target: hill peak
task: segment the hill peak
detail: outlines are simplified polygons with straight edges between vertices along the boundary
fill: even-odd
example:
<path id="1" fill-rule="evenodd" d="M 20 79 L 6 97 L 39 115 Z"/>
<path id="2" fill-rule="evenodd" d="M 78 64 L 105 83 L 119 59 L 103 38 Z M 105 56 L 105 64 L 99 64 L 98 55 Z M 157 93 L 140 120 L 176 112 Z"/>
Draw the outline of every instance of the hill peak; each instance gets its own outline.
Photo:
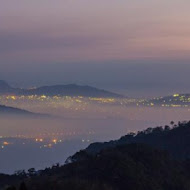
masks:
<path id="1" fill-rule="evenodd" d="M 4 80 L 0 80 L 0 88 L 10 88 L 9 84 L 5 81 Z"/>

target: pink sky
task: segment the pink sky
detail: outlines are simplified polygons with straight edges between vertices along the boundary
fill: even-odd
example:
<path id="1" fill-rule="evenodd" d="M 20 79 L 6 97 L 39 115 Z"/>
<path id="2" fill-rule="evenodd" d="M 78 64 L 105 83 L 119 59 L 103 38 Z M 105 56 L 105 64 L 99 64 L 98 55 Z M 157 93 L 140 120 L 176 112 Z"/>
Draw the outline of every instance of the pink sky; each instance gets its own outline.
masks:
<path id="1" fill-rule="evenodd" d="M 35 0 L 31 1 L 27 0 L 19 0 L 15 1 L 7 0 L 1 0 L 0 13 L 0 63 L 45 63 L 71 61 L 104 60 L 144 60 L 148 59 L 157 60 L 171 59 L 186 60 L 190 60 L 190 1 L 184 0 L 105 0 L 98 1 L 86 0 Z"/>

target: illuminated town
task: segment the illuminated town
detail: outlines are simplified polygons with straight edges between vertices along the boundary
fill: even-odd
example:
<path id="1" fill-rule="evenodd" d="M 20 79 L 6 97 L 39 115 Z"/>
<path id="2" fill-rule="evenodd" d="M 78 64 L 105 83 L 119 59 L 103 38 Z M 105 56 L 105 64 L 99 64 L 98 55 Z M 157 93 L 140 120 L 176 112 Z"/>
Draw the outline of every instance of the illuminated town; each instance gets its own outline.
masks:
<path id="1" fill-rule="evenodd" d="M 32 144 L 41 149 L 46 148 L 53 148 L 57 145 L 62 144 L 68 141 L 71 136 L 83 135 L 78 133 L 72 132 L 74 133 L 70 133 L 62 134 L 64 133 L 56 134 L 55 133 L 49 134 L 40 134 L 38 139 L 31 136 L 25 135 L 4 136 L 0 136 L 0 152 L 2 149 L 2 151 L 8 148 L 10 148 L 16 144 L 18 147 L 18 145 L 22 146 L 26 146 L 30 144 Z M 90 139 L 94 133 L 95 132 L 89 132 L 86 134 L 84 134 L 85 138 L 81 139 L 81 143 L 87 144 L 87 145 L 92 142 Z"/>
<path id="2" fill-rule="evenodd" d="M 93 104 L 102 104 L 126 106 L 148 106 L 152 107 L 152 106 L 173 107 L 189 107 L 190 105 L 190 96 L 189 94 L 185 95 L 175 94 L 174 95 L 165 97 L 157 97 L 149 99 L 145 99 L 123 98 L 97 98 L 89 97 L 89 98 L 81 96 L 74 97 L 72 96 L 58 96 L 34 95 L 24 96 L 6 95 L 0 96 L 0 100 L 1 104 L 10 106 L 14 106 L 22 104 L 30 104 L 35 102 L 46 104 L 46 105 L 55 107 L 58 106 L 62 106 L 66 108 L 70 108 L 73 104 L 77 105 L 75 109 L 77 110 L 84 109 L 86 105 Z"/>

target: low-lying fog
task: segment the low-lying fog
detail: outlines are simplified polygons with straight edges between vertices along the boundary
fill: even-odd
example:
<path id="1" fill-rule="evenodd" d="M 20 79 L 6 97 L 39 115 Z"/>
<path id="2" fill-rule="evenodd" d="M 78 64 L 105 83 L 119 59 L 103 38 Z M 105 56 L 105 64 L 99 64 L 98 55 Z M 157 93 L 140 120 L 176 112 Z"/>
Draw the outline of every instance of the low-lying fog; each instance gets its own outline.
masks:
<path id="1" fill-rule="evenodd" d="M 22 102 L 17 103 L 13 102 L 6 102 L 7 105 L 22 108 L 34 112 L 51 114 L 52 116 L 48 118 L 34 118 L 19 116 L 1 115 L 0 120 L 0 173 L 12 173 L 16 170 L 23 169 L 27 169 L 33 167 L 37 169 L 42 169 L 58 162 L 63 164 L 66 158 L 81 149 L 86 147 L 91 143 L 97 141 L 107 141 L 112 139 L 116 139 L 129 132 L 136 131 L 150 127 L 154 127 L 160 125 L 169 124 L 171 120 L 176 121 L 189 120 L 189 116 L 190 110 L 187 108 L 172 108 L 150 107 L 134 107 L 118 105 L 98 103 L 80 102 L 69 100 L 68 101 L 56 103 L 54 102 L 49 103 L 45 102 L 34 102 L 30 103 Z"/>

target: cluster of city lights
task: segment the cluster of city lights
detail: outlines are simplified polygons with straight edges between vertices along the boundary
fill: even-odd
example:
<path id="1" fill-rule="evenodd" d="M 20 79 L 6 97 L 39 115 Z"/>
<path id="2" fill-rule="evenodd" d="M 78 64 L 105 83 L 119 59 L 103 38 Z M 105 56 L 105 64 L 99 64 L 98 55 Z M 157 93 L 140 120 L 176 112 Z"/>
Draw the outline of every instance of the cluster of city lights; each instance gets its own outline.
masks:
<path id="1" fill-rule="evenodd" d="M 18 103 L 24 102 L 25 103 L 29 103 L 32 101 L 42 102 L 48 104 L 50 104 L 50 106 L 62 105 L 67 108 L 72 107 L 73 103 L 76 107 L 75 110 L 81 110 L 83 105 L 83 109 L 86 105 L 93 104 L 104 104 L 119 105 L 128 106 L 126 105 L 133 106 L 150 106 L 150 107 L 159 105 L 163 107 L 182 107 L 180 106 L 186 107 L 190 106 L 190 95 L 186 95 L 174 94 L 173 96 L 163 97 L 153 98 L 149 100 L 150 99 L 142 99 L 122 98 L 102 98 L 88 97 L 79 96 L 75 97 L 67 96 L 50 96 L 42 95 L 16 96 L 14 95 L 0 96 L 0 101 L 4 104 Z"/>
<path id="2" fill-rule="evenodd" d="M 1 137 L 0 145 L 0 149 L 7 149 L 7 148 L 12 146 L 16 144 L 19 144 L 25 146 L 23 145 L 34 143 L 34 144 L 36 143 L 40 149 L 45 148 L 52 148 L 57 145 L 61 143 L 63 143 L 67 141 L 68 140 L 57 138 L 52 139 L 48 138 L 46 139 L 40 138 L 30 139 L 29 137 L 28 139 L 22 138 L 10 138 L 10 136 L 7 140 L 7 137 Z M 91 141 L 91 140 L 87 138 L 88 139 L 81 139 L 81 142 L 84 143 L 90 143 Z"/>

